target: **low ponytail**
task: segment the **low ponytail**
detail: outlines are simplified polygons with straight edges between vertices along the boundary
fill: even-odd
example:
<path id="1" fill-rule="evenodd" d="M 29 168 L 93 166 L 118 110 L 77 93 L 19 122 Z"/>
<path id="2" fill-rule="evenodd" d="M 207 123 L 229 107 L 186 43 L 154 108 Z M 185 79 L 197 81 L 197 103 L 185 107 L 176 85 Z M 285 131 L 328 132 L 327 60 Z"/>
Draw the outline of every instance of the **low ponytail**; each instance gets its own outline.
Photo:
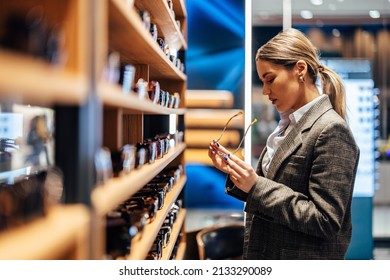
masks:
<path id="1" fill-rule="evenodd" d="M 339 75 L 328 67 L 320 65 L 318 72 L 321 78 L 322 92 L 328 95 L 334 110 L 346 121 L 346 104 L 345 91 L 343 83 Z"/>

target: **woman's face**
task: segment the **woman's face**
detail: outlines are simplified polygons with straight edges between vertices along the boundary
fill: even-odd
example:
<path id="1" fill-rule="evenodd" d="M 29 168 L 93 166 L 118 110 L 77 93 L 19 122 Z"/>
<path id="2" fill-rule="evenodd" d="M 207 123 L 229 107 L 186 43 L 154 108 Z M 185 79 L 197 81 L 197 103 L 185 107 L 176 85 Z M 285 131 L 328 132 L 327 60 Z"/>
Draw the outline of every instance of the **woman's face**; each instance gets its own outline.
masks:
<path id="1" fill-rule="evenodd" d="M 304 84 L 299 82 L 298 71 L 295 66 L 292 70 L 288 70 L 282 66 L 277 65 L 267 61 L 259 60 L 256 63 L 258 75 L 263 84 L 263 94 L 266 95 L 279 112 L 284 112 L 290 109 L 296 110 L 304 105 L 303 91 L 302 89 Z"/>

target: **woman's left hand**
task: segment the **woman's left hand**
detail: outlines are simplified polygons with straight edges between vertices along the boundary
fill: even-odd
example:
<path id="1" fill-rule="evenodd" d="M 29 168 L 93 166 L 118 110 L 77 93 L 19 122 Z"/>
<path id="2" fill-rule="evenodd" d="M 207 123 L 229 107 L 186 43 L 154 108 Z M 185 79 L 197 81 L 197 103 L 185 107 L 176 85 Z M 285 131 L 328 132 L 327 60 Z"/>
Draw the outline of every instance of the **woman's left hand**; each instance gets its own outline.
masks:
<path id="1" fill-rule="evenodd" d="M 248 164 L 236 156 L 230 153 L 228 150 L 218 143 L 220 145 L 211 145 L 212 149 L 216 151 L 216 154 L 226 155 L 226 157 L 221 156 L 222 160 L 226 161 L 228 173 L 230 178 L 235 185 L 244 192 L 248 193 L 256 182 L 258 178 L 258 176 L 252 166 Z"/>

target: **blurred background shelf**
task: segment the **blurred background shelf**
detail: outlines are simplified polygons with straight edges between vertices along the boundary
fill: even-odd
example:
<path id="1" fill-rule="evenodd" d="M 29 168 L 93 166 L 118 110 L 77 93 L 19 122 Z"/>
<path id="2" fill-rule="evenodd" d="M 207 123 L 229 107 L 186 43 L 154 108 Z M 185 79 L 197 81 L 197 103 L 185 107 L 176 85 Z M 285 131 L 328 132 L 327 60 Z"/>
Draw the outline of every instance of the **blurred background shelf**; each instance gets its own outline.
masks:
<path id="1" fill-rule="evenodd" d="M 46 215 L 22 226 L 16 227 L 4 232 L 0 232 L 0 259 L 15 260 L 13 259 L 26 260 L 65 259 L 86 259 L 88 256 L 88 243 L 90 214 L 88 209 L 82 205 L 71 205 L 69 206 L 56 206 L 50 209 Z"/>
<path id="2" fill-rule="evenodd" d="M 87 95 L 87 81 L 86 77 L 80 74 L 70 72 L 63 68 L 48 63 L 40 59 L 4 50 L 0 50 L 0 94 L 3 99 L 13 100 L 15 102 L 26 103 L 45 106 L 56 104 L 71 104 L 75 105 L 84 103 Z"/>
<path id="3" fill-rule="evenodd" d="M 187 103 L 187 108 L 216 108 L 220 109 L 227 108 L 233 108 L 234 102 L 234 98 L 232 92 L 225 90 L 194 90 L 186 89 L 186 97 L 188 98 Z"/>

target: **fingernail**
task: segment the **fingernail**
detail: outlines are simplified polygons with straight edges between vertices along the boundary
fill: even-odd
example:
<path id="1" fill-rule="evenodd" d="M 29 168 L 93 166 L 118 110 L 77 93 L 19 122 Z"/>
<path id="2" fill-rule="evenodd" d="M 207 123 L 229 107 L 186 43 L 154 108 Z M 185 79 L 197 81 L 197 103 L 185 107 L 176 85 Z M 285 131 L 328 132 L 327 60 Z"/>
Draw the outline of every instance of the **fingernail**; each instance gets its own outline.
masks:
<path id="1" fill-rule="evenodd" d="M 225 160 L 228 161 L 228 157 L 224 157 Z"/>
<path id="2" fill-rule="evenodd" d="M 226 156 L 230 157 L 232 155 L 230 153 Z"/>
<path id="3" fill-rule="evenodd" d="M 220 146 L 218 142 L 216 142 L 216 145 L 219 147 Z"/>

